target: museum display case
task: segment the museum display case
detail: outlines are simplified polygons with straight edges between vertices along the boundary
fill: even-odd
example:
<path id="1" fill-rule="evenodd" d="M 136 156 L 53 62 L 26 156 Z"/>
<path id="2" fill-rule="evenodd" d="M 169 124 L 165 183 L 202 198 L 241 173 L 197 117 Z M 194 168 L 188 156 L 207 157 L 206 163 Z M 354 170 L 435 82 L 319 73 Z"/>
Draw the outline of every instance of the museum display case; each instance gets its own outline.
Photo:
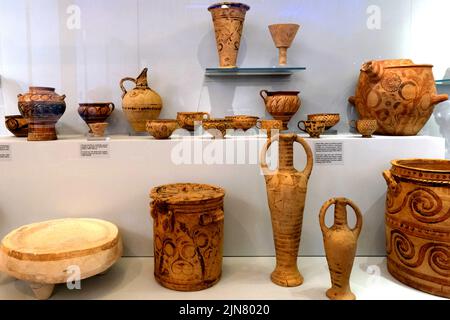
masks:
<path id="1" fill-rule="evenodd" d="M 367 299 L 450 299 L 450 206 L 448 196 L 448 152 L 450 116 L 445 58 L 440 58 L 442 41 L 432 46 L 425 37 L 411 37 L 412 31 L 396 32 L 394 25 L 374 30 L 347 16 L 351 14 L 365 15 L 369 3 L 331 0 L 333 10 L 320 10 L 304 1 L 195 3 L 185 0 L 123 3 L 115 0 L 93 4 L 76 0 L 70 10 L 52 0 L 39 5 L 21 0 L 16 3 L 0 4 L 1 45 L 0 50 L 0 148 L 0 238 L 0 299 L 173 299 L 192 300 L 225 299 L 321 299 L 344 300 Z M 379 6 L 388 18 L 398 17 L 409 7 L 406 0 Z M 418 5 L 399 24 L 412 25 L 411 21 L 421 21 L 423 7 Z M 115 29 L 102 24 L 95 16 L 114 19 L 123 27 Z M 10 37 L 14 12 L 29 12 L 18 16 L 15 40 Z M 413 51 L 415 41 L 424 41 L 423 51 Z M 53 24 L 56 16 L 68 24 Z M 75 290 L 80 280 L 87 289 Z M 342 29 L 334 24 L 345 17 Z M 331 35 L 326 44 L 322 41 L 324 34 Z M 43 24 L 37 24 L 34 17 L 42 17 Z M 377 44 L 377 49 L 369 50 L 369 44 Z M 334 218 L 326 214 L 334 208 Z"/>

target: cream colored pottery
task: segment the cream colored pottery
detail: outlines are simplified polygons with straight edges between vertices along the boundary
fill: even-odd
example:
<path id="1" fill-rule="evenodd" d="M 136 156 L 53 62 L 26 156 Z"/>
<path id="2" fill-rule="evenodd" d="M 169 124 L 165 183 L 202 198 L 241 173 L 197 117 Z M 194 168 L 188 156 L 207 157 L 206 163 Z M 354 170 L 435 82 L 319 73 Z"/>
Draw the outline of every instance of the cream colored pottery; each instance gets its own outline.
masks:
<path id="1" fill-rule="evenodd" d="M 297 113 L 301 106 L 301 102 L 298 91 L 288 91 L 270 92 L 266 90 L 263 90 L 259 93 L 264 101 L 267 110 L 274 119 L 283 121 L 283 130 L 288 130 L 288 124 L 292 117 Z"/>
<path id="2" fill-rule="evenodd" d="M 79 270 L 81 280 L 103 273 L 111 267 L 122 255 L 122 243 L 118 228 L 111 223 L 105 221 L 93 219 L 62 219 L 33 224 L 22 227 L 10 233 L 2 240 L 0 248 L 0 271 L 13 277 L 30 283 L 35 294 L 38 299 L 48 299 L 51 295 L 55 284 L 63 284 L 73 280 L 69 272 L 75 265 Z"/>
<path id="3" fill-rule="evenodd" d="M 269 29 L 276 47 L 279 49 L 279 65 L 283 66 L 287 65 L 287 51 L 291 46 L 295 38 L 300 27 L 300 25 L 296 24 L 275 24 L 269 26 Z"/>
<path id="4" fill-rule="evenodd" d="M 162 98 L 148 86 L 147 75 L 148 70 L 146 67 L 137 79 L 131 78 L 125 78 L 121 80 L 120 85 L 123 92 L 122 98 L 123 102 L 122 107 L 125 114 L 134 131 L 138 133 L 146 132 L 146 125 L 147 121 L 157 119 L 159 116 L 163 107 Z M 128 92 L 123 84 L 127 81 L 130 81 L 136 84 L 135 88 Z"/>
<path id="5" fill-rule="evenodd" d="M 152 120 L 147 122 L 147 130 L 151 136 L 152 135 L 155 139 L 162 140 L 169 139 L 173 133 L 173 132 L 179 128 L 179 125 L 177 120 Z"/>
<path id="6" fill-rule="evenodd" d="M 103 137 L 105 136 L 105 132 L 109 124 L 107 123 L 92 123 L 88 125 L 94 137 Z"/>

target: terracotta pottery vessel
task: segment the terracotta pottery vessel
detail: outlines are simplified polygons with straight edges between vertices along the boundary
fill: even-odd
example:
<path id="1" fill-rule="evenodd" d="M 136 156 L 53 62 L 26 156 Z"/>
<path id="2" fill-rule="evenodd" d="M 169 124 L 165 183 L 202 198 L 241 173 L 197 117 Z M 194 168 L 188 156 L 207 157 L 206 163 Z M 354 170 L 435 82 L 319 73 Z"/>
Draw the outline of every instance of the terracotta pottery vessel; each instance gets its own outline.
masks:
<path id="1" fill-rule="evenodd" d="M 206 112 L 179 112 L 177 115 L 177 119 L 180 127 L 184 129 L 192 132 L 195 131 L 195 126 L 196 124 L 201 125 L 201 123 L 205 120 L 209 120 L 210 118 L 210 114 Z"/>
<path id="2" fill-rule="evenodd" d="M 109 124 L 107 123 L 90 123 L 89 125 L 90 131 L 93 136 L 98 138 L 103 137 L 105 136 L 105 132 Z"/>
<path id="3" fill-rule="evenodd" d="M 450 161 L 446 160 L 414 159 L 393 161 L 391 170 L 385 171 L 384 176 L 388 185 L 386 209 L 386 228 L 388 263 L 388 270 L 396 279 L 409 286 L 434 295 L 450 298 Z"/>
<path id="4" fill-rule="evenodd" d="M 246 131 L 252 128 L 256 127 L 258 119 L 260 118 L 253 116 L 238 115 L 236 116 L 227 116 L 225 119 L 231 122 L 232 126 L 233 129 Z"/>
<path id="5" fill-rule="evenodd" d="M 10 116 L 6 116 L 5 119 L 5 123 L 6 127 L 14 136 L 19 137 L 27 137 L 28 135 L 28 122 L 23 116 L 19 115 L 14 115 Z"/>
<path id="6" fill-rule="evenodd" d="M 310 135 L 311 138 L 320 138 L 320 137 L 325 131 L 326 127 L 326 123 L 323 121 L 300 121 L 298 124 L 298 128 L 302 131 Z M 301 127 L 302 123 L 304 126 L 304 128 Z"/>
<path id="7" fill-rule="evenodd" d="M 377 134 L 386 135 L 402 136 L 417 135 L 431 117 L 435 105 L 449 99 L 447 94 L 438 95 L 432 70 L 433 65 L 416 65 L 410 60 L 384 60 L 382 61 L 371 61 L 363 65 L 355 97 L 349 99 L 350 103 L 355 105 L 361 119 L 376 119 L 378 123 Z"/>
<path id="8" fill-rule="evenodd" d="M 80 103 L 79 105 L 78 112 L 81 118 L 85 121 L 87 125 L 94 123 L 104 123 L 109 117 L 115 109 L 115 105 L 111 101 L 106 103 Z"/>
<path id="9" fill-rule="evenodd" d="M 66 284 L 68 280 L 78 274 L 74 273 L 79 271 L 80 281 L 106 272 L 122 256 L 122 242 L 118 228 L 111 223 L 105 221 L 93 219 L 62 219 L 33 224 L 22 227 L 10 233 L 2 240 L 0 248 L 0 270 L 12 277 L 28 282 L 37 298 L 43 300 L 47 299 L 52 295 L 55 284 Z"/>
<path id="10" fill-rule="evenodd" d="M 325 122 L 325 130 L 329 130 L 335 126 L 340 122 L 340 114 L 311 114 L 313 115 L 308 115 L 308 120 L 311 121 L 321 121 Z"/>
<path id="11" fill-rule="evenodd" d="M 258 120 L 257 125 L 256 125 L 259 130 L 264 130 L 267 134 L 268 140 L 271 140 L 272 136 L 278 135 L 283 129 L 283 122 L 280 120 L 266 120 L 260 119 L 262 120 Z"/>
<path id="12" fill-rule="evenodd" d="M 283 66 L 287 65 L 287 51 L 291 46 L 295 38 L 300 27 L 300 25 L 296 24 L 275 24 L 269 26 L 269 29 L 276 47 L 279 49 L 279 65 Z"/>
<path id="13" fill-rule="evenodd" d="M 232 129 L 232 123 L 230 120 L 224 119 L 208 119 L 210 120 L 205 120 L 202 125 L 204 129 L 205 130 L 212 134 L 215 139 L 222 139 L 226 136 L 227 132 L 228 129 Z"/>
<path id="14" fill-rule="evenodd" d="M 18 95 L 18 105 L 21 115 L 29 122 L 28 137 L 28 141 L 45 141 L 56 140 L 57 136 L 55 126 L 57 122 L 63 115 L 66 109 L 66 105 L 64 101 L 66 96 L 64 95 L 61 96 L 56 93 L 54 88 L 38 87 L 30 87 L 28 93 Z"/>
<path id="15" fill-rule="evenodd" d="M 157 187 L 151 191 L 151 214 L 154 220 L 154 239 L 155 267 L 154 272 L 156 280 L 163 286 L 172 290 L 185 291 L 196 291 L 209 288 L 216 284 L 220 279 L 222 271 L 224 224 L 224 201 L 225 193 L 223 189 L 207 185 L 193 184 L 176 184 Z"/>
<path id="16" fill-rule="evenodd" d="M 125 114 L 134 131 L 138 133 L 146 132 L 146 125 L 147 121 L 157 119 L 159 116 L 163 107 L 162 98 L 148 86 L 147 75 L 148 70 L 146 67 L 137 79 L 131 78 L 125 78 L 121 80 L 120 85 L 123 92 L 122 98 L 123 100 L 123 105 L 122 107 Z M 130 81 L 135 83 L 136 87 L 132 90 L 128 92 L 124 86 L 125 81 Z"/>
<path id="17" fill-rule="evenodd" d="M 358 131 L 363 137 L 364 138 L 372 138 L 372 135 L 376 132 L 378 127 L 378 123 L 377 120 L 358 120 L 356 121 L 354 120 L 350 122 L 350 126 Z"/>
<path id="18" fill-rule="evenodd" d="M 305 140 L 294 134 L 282 134 L 272 138 L 264 147 L 261 154 L 261 167 L 264 173 L 267 187 L 268 201 L 271 213 L 277 261 L 275 270 L 270 277 L 275 284 L 286 287 L 294 287 L 303 284 L 303 278 L 298 269 L 297 264 L 302 227 L 303 215 L 305 204 L 308 183 L 313 167 L 313 154 L 310 147 Z M 294 167 L 293 153 L 294 149 L 294 141 L 302 145 L 307 155 L 307 165 L 303 172 L 297 171 Z M 279 169 L 273 172 L 269 170 L 266 159 L 269 148 L 279 137 Z"/>
<path id="19" fill-rule="evenodd" d="M 179 125 L 177 120 L 152 120 L 147 122 L 147 130 L 155 139 L 159 140 L 163 140 L 168 139 L 171 137 L 175 130 L 179 129 Z"/>
<path id="20" fill-rule="evenodd" d="M 353 267 L 357 246 L 357 242 L 362 229 L 363 221 L 362 215 L 360 209 L 350 200 L 343 198 L 336 198 L 325 203 L 320 212 L 319 218 L 324 240 L 324 245 L 331 276 L 332 288 L 327 291 L 327 297 L 333 300 L 356 300 L 355 295 L 351 292 L 350 285 L 350 278 Z M 357 219 L 356 226 L 352 229 L 348 226 L 346 206 L 352 207 L 356 215 Z M 332 227 L 328 228 L 325 221 L 327 210 L 333 205 L 335 206 L 334 223 Z"/>
<path id="21" fill-rule="evenodd" d="M 236 68 L 237 60 L 246 13 L 250 8 L 249 6 L 241 3 L 227 2 L 222 2 L 211 6 L 207 9 L 211 12 L 215 31 L 217 46 L 220 62 L 220 68 Z"/>
<path id="22" fill-rule="evenodd" d="M 283 121 L 283 130 L 288 130 L 288 124 L 292 117 L 297 113 L 301 106 L 301 102 L 298 91 L 274 92 L 270 92 L 266 90 L 262 90 L 260 94 L 264 101 L 266 106 L 267 111 L 271 114 L 274 119 Z"/>

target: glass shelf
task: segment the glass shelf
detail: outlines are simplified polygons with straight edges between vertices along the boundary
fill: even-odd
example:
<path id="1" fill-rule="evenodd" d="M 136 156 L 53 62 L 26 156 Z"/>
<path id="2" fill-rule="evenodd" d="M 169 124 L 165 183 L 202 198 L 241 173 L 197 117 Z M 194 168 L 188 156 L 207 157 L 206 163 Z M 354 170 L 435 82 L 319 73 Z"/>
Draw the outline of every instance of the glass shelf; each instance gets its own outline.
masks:
<path id="1" fill-rule="evenodd" d="M 207 68 L 205 74 L 206 76 L 211 77 L 234 76 L 291 76 L 294 72 L 298 71 L 302 71 L 306 70 L 306 67 L 262 67 L 258 68 Z"/>
<path id="2" fill-rule="evenodd" d="M 436 84 L 439 85 L 449 85 L 450 87 L 450 79 L 442 79 L 440 80 L 436 80 Z"/>

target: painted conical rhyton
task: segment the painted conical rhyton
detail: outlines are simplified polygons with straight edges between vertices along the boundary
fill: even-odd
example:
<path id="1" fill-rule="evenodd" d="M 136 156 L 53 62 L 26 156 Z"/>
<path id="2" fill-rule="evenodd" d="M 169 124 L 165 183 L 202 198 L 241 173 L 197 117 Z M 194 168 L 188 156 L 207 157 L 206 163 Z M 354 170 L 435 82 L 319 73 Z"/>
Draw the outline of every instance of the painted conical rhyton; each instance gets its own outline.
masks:
<path id="1" fill-rule="evenodd" d="M 222 2 L 211 6 L 207 9 L 211 12 L 215 31 L 217 46 L 220 62 L 220 68 L 236 68 L 238 55 L 246 13 L 250 8 L 249 6 L 241 3 L 227 2 Z"/>
<path id="2" fill-rule="evenodd" d="M 276 47 L 279 49 L 279 65 L 283 66 L 287 65 L 287 51 L 291 46 L 295 38 L 300 27 L 300 25 L 296 24 L 275 24 L 269 26 L 269 29 Z"/>
<path id="3" fill-rule="evenodd" d="M 272 280 L 275 284 L 286 287 L 294 287 L 303 284 L 303 278 L 298 269 L 297 262 L 299 250 L 304 210 L 306 198 L 308 181 L 313 168 L 313 154 L 310 147 L 305 140 L 293 134 L 282 134 L 273 137 L 264 147 L 261 156 L 261 166 L 266 180 L 268 199 L 271 215 L 274 237 L 276 253 L 276 268 L 271 277 Z M 307 163 L 303 172 L 297 171 L 294 167 L 293 151 L 294 149 L 294 142 L 301 144 L 306 152 L 307 159 Z M 270 147 L 278 138 L 279 142 L 279 168 L 275 171 L 270 171 L 267 164 L 267 154 Z"/>
<path id="4" fill-rule="evenodd" d="M 123 92 L 122 98 L 123 100 L 123 110 L 129 122 L 136 133 L 142 133 L 146 132 L 146 125 L 147 121 L 157 119 L 161 112 L 163 105 L 161 97 L 148 86 L 147 73 L 149 69 L 145 68 L 137 79 L 131 78 L 125 78 L 121 80 L 120 85 Z M 127 91 L 124 85 L 126 81 L 134 82 L 136 86 L 133 90 Z"/>
<path id="5" fill-rule="evenodd" d="M 362 227 L 362 215 L 360 209 L 350 200 L 343 198 L 335 198 L 325 203 L 320 212 L 319 218 L 324 240 L 324 244 L 329 268 L 331 276 L 332 288 L 327 291 L 328 298 L 335 300 L 356 300 L 355 295 L 351 292 L 350 285 L 350 278 L 356 253 L 357 243 Z M 346 206 L 353 208 L 357 218 L 356 226 L 352 229 L 348 226 Z M 335 220 L 332 227 L 328 228 L 325 221 L 327 211 L 333 204 L 335 207 Z"/>

